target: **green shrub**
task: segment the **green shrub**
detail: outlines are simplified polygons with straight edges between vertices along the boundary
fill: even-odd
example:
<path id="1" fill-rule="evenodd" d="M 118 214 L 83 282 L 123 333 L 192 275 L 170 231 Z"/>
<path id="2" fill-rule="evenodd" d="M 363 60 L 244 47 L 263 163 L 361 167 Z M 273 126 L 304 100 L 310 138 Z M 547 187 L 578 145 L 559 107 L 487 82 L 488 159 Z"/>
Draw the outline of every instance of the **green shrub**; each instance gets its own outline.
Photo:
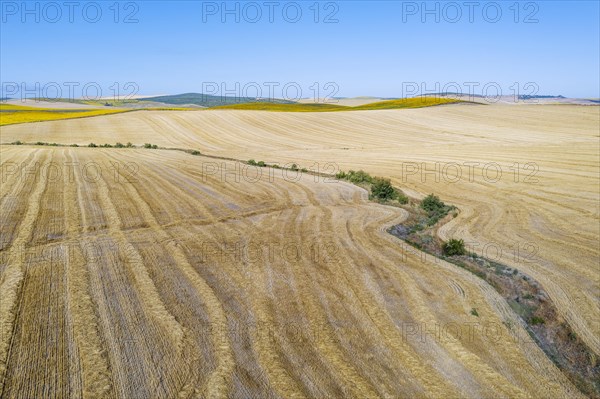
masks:
<path id="1" fill-rule="evenodd" d="M 421 207 L 426 211 L 432 213 L 436 212 L 443 209 L 445 205 L 438 197 L 433 194 L 429 194 L 421 203 Z"/>
<path id="2" fill-rule="evenodd" d="M 69 146 L 74 147 L 79 147 L 79 145 L 77 144 L 72 144 Z"/>
<path id="3" fill-rule="evenodd" d="M 347 172 L 341 171 L 335 174 L 336 179 L 351 181 L 351 183 L 358 184 L 371 184 L 371 193 L 373 198 L 388 200 L 392 200 L 396 199 L 400 204 L 406 204 L 409 202 L 409 198 L 401 191 L 392 187 L 390 179 L 387 179 L 378 177 L 374 177 L 362 170 L 355 171 L 351 170 Z M 307 172 L 309 171 L 303 168 L 302 172 Z"/>
<path id="4" fill-rule="evenodd" d="M 306 173 L 309 171 L 305 168 L 302 168 L 301 171 L 302 173 Z"/>
<path id="5" fill-rule="evenodd" d="M 153 148 L 152 144 L 148 143 L 145 143 L 144 146 L 144 148 L 149 149 Z"/>
<path id="6" fill-rule="evenodd" d="M 421 203 L 421 208 L 425 210 L 429 217 L 427 224 L 428 226 L 432 226 L 436 224 L 439 220 L 448 214 L 452 210 L 456 208 L 444 204 L 438 197 L 433 194 L 429 194 Z"/>
<path id="7" fill-rule="evenodd" d="M 295 164 L 292 164 L 290 169 L 293 171 L 297 171 L 299 170 L 297 164 L 293 163 Z"/>
<path id="8" fill-rule="evenodd" d="M 261 167 L 265 167 L 267 166 L 265 162 L 263 161 L 259 161 L 257 164 L 257 166 Z"/>
<path id="9" fill-rule="evenodd" d="M 18 140 L 12 143 L 14 145 L 20 145 L 24 144 L 20 141 Z"/>
<path id="10" fill-rule="evenodd" d="M 374 178 L 366 172 L 362 170 L 357 171 L 351 170 L 347 172 L 341 171 L 334 176 L 338 179 L 347 180 L 351 182 L 356 184 L 363 183 L 373 183 Z"/>
<path id="11" fill-rule="evenodd" d="M 476 309 L 474 308 L 472 308 L 470 314 L 471 312 L 471 315 L 479 317 L 479 315 Z"/>
<path id="12" fill-rule="evenodd" d="M 373 197 L 380 199 L 387 200 L 391 200 L 397 198 L 397 193 L 392 185 L 390 180 L 381 178 L 375 178 L 372 183 L 371 190 Z"/>
<path id="13" fill-rule="evenodd" d="M 545 324 L 545 320 L 543 318 L 536 316 L 532 316 L 530 321 L 532 325 Z"/>
<path id="14" fill-rule="evenodd" d="M 123 148 L 125 147 L 122 143 L 118 142 L 115 144 L 115 148 Z"/>
<path id="15" fill-rule="evenodd" d="M 106 148 L 110 148 L 114 147 L 110 144 L 104 143 L 106 144 L 101 145 L 101 147 Z"/>
<path id="16" fill-rule="evenodd" d="M 90 143 L 88 146 L 89 147 L 91 147 L 94 148 L 98 146 L 94 143 Z"/>
<path id="17" fill-rule="evenodd" d="M 461 239 L 450 239 L 448 242 L 444 243 L 442 249 L 443 249 L 443 253 L 448 256 L 463 255 L 466 253 L 464 245 L 464 241 Z"/>
<path id="18" fill-rule="evenodd" d="M 196 156 L 201 155 L 200 151 L 194 150 L 191 152 L 191 155 L 195 155 Z"/>
<path id="19" fill-rule="evenodd" d="M 411 233 L 418 232 L 419 232 L 425 229 L 424 228 L 423 224 L 415 224 L 411 229 Z"/>
<path id="20" fill-rule="evenodd" d="M 366 172 L 362 170 L 356 171 L 350 170 L 348 173 L 347 180 L 351 181 L 353 183 L 373 183 L 374 179 L 373 177 Z"/>
<path id="21" fill-rule="evenodd" d="M 254 166 L 258 165 L 257 164 L 257 162 L 253 159 L 251 159 L 247 161 L 247 164 Z"/>
<path id="22" fill-rule="evenodd" d="M 47 144 L 45 142 L 41 142 L 39 141 L 34 144 L 38 145 L 43 146 Z"/>
<path id="23" fill-rule="evenodd" d="M 397 190 L 397 199 L 400 204 L 408 204 L 409 200 L 409 198 L 402 192 Z"/>
<path id="24" fill-rule="evenodd" d="M 158 146 L 156 145 L 152 145 L 152 149 L 158 149 Z"/>
<path id="25" fill-rule="evenodd" d="M 127 148 L 129 148 L 133 147 L 133 144 L 130 142 L 129 141 L 126 145 Z"/>

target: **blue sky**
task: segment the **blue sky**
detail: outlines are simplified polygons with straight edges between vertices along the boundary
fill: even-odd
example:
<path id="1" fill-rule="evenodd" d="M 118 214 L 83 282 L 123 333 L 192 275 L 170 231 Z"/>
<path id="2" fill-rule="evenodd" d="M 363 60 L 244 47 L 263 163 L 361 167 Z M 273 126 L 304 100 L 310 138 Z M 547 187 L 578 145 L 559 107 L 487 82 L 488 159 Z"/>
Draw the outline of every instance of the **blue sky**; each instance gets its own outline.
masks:
<path id="1" fill-rule="evenodd" d="M 69 82 L 78 82 L 73 92 L 78 98 L 84 85 L 96 82 L 105 97 L 114 93 L 113 82 L 119 83 L 121 96 L 128 92 L 125 83 L 134 82 L 140 94 L 169 94 L 201 91 L 207 87 L 221 95 L 225 87 L 239 94 L 244 86 L 248 94 L 255 93 L 258 85 L 266 97 L 271 85 L 275 97 L 280 97 L 286 84 L 289 98 L 295 97 L 295 89 L 300 88 L 303 97 L 313 97 L 318 86 L 320 95 L 399 97 L 406 94 L 446 88 L 454 92 L 451 82 L 457 83 L 461 91 L 483 94 L 484 87 L 512 95 L 518 87 L 520 94 L 560 94 L 572 97 L 599 97 L 600 46 L 599 1 L 550 1 L 528 2 L 477 2 L 472 10 L 463 2 L 427 2 L 427 14 L 422 2 L 378 1 L 298 2 L 274 1 L 271 10 L 268 1 L 226 3 L 231 13 L 222 15 L 222 2 L 169 1 L 119 2 L 117 15 L 114 1 L 80 2 L 71 10 L 58 1 L 60 13 L 47 2 L 29 2 L 25 11 L 21 2 L 3 1 L 2 8 L 0 69 L 2 84 L 25 82 L 31 90 L 37 82 L 53 91 L 51 82 L 59 84 L 67 97 Z M 103 14 L 97 17 L 96 4 Z M 303 14 L 297 17 L 298 7 Z"/>

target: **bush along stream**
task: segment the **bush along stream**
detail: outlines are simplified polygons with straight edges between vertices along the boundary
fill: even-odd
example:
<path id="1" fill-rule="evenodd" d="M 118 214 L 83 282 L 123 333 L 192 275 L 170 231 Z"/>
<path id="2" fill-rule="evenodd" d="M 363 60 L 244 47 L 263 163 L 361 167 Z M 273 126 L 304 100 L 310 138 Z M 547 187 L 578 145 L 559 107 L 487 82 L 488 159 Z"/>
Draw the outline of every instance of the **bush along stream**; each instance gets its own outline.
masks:
<path id="1" fill-rule="evenodd" d="M 558 312 L 550 298 L 537 281 L 518 270 L 498 262 L 467 252 L 463 240 L 451 239 L 447 242 L 443 242 L 435 235 L 439 227 L 458 215 L 458 208 L 444 204 L 437 196 L 432 194 L 420 201 L 409 199 L 400 206 L 409 212 L 409 216 L 403 223 L 391 227 L 388 232 L 416 248 L 428 254 L 439 258 L 471 272 L 491 285 L 507 302 L 526 324 L 526 329 L 533 340 L 579 390 L 591 398 L 600 398 L 600 361 L 594 353 L 576 334 Z M 471 314 L 478 317 L 476 309 L 472 309 Z"/>

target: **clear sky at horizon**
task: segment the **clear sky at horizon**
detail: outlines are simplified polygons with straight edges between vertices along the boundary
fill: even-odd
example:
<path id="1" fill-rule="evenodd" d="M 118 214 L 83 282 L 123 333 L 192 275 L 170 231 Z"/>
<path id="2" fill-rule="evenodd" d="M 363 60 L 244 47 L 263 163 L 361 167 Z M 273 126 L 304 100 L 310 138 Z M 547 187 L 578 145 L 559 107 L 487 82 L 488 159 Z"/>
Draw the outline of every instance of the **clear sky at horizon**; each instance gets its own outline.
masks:
<path id="1" fill-rule="evenodd" d="M 29 88 L 54 82 L 63 87 L 65 98 L 69 82 L 78 82 L 74 97 L 79 97 L 80 87 L 96 81 L 106 96 L 111 95 L 113 82 L 118 82 L 122 96 L 127 92 L 126 82 L 135 82 L 139 94 L 170 94 L 216 90 L 213 82 L 220 88 L 213 94 L 223 94 L 223 84 L 238 94 L 246 86 L 245 94 L 257 93 L 256 86 L 260 86 L 264 97 L 272 86 L 274 97 L 281 97 L 283 85 L 301 87 L 303 97 L 313 97 L 319 87 L 319 95 L 399 97 L 414 91 L 455 91 L 457 82 L 461 91 L 483 94 L 483 87 L 499 87 L 504 95 L 512 95 L 518 86 L 520 94 L 559 94 L 569 97 L 600 97 L 600 10 L 598 1 L 478 2 L 427 2 L 425 11 L 422 2 L 381 1 L 295 2 L 276 1 L 228 2 L 224 14 L 222 2 L 170 1 L 114 2 L 77 2 L 71 10 L 58 1 L 59 9 L 47 2 L 29 2 L 24 10 L 22 3 L 2 0 L 0 71 L 4 96 L 7 82 L 26 83 Z"/>

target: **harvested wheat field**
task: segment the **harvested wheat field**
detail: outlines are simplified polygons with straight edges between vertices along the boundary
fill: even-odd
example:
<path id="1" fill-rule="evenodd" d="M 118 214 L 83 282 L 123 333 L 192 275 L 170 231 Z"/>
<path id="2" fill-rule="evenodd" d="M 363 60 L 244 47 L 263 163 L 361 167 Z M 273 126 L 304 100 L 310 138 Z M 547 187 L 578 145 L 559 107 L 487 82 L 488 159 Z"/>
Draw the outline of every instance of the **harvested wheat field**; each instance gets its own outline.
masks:
<path id="1" fill-rule="evenodd" d="M 278 177 L 247 175 L 226 184 L 214 170 L 214 160 L 168 151 L 2 147 L 2 162 L 23 164 L 30 172 L 38 162 L 39 173 L 9 175 L 2 189 L 3 223 L 1 280 L 3 333 L 0 348 L 4 397 L 60 396 L 68 389 L 74 396 L 107 397 L 167 397 L 200 395 L 207 397 L 390 397 L 461 396 L 482 397 L 577 396 L 577 392 L 527 336 L 515 319 L 511 331 L 503 323 L 513 317 L 496 294 L 473 276 L 451 265 L 425 260 L 402 247 L 383 228 L 404 218 L 401 210 L 369 203 L 363 190 L 346 183 L 319 181 L 309 176 L 294 182 Z M 46 165 L 76 164 L 66 173 L 50 173 Z M 111 167 L 134 162 L 140 167 L 134 174 L 122 167 L 107 173 Z M 468 311 L 475 306 L 481 317 L 475 321 Z M 92 162 L 103 175 L 87 173 Z M 219 167 L 234 168 L 233 162 Z"/>
<path id="2" fill-rule="evenodd" d="M 583 396 L 529 336 L 521 319 L 491 285 L 463 269 L 418 251 L 385 231 L 408 216 L 404 209 L 369 202 L 367 190 L 330 178 L 269 168 L 250 168 L 238 162 L 168 150 L 81 148 L 2 145 L 2 228 L 0 276 L 0 396 L 5 397 L 109 397 L 137 398 L 160 397 L 285 397 L 378 397 L 567 398 Z M 600 357 L 599 282 L 599 107 L 541 105 L 491 106 L 461 104 L 411 110 L 357 111 L 338 113 L 276 113 L 252 111 L 150 111 L 1 127 L 2 143 L 44 141 L 68 144 L 129 142 L 198 151 L 207 155 L 291 165 L 326 173 L 359 168 L 389 179 L 417 199 L 432 191 L 459 209 L 456 217 L 436 231 L 440 238 L 464 238 L 480 255 L 497 259 L 533 277 L 544 287 L 559 313 L 592 352 Z"/>

